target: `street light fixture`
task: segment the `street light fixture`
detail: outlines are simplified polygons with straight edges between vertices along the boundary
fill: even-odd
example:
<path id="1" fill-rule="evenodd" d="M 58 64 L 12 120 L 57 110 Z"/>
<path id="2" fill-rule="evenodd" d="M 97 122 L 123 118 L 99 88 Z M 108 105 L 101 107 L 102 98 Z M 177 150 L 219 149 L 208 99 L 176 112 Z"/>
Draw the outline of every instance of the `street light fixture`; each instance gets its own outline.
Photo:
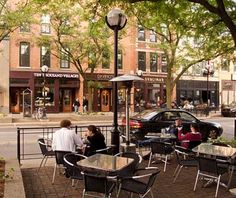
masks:
<path id="1" fill-rule="evenodd" d="M 120 9 L 115 8 L 110 11 L 105 18 L 108 27 L 114 31 L 114 77 L 117 77 L 118 73 L 118 31 L 124 28 L 126 24 L 127 20 L 126 17 Z M 117 82 L 113 82 L 113 102 L 112 100 L 113 108 L 113 128 L 111 132 L 111 144 L 114 145 L 114 153 L 118 153 L 119 151 L 120 140 L 119 139 L 118 120 L 118 113 L 117 109 L 118 95 Z"/>
<path id="2" fill-rule="evenodd" d="M 48 73 L 49 69 L 50 68 L 46 65 L 44 65 L 41 67 L 41 71 L 43 74 L 43 79 L 44 77 L 43 84 L 42 92 L 43 98 L 43 114 L 42 118 L 46 118 L 47 117 L 46 114 L 46 98 L 47 94 L 46 81 L 46 73 Z"/>
<path id="3" fill-rule="evenodd" d="M 209 76 L 214 74 L 214 70 L 213 70 L 212 66 L 208 65 L 206 66 L 205 67 L 203 71 L 203 76 L 206 76 L 207 78 L 207 108 L 206 115 L 210 114 L 209 113 L 210 98 L 209 97 Z"/>

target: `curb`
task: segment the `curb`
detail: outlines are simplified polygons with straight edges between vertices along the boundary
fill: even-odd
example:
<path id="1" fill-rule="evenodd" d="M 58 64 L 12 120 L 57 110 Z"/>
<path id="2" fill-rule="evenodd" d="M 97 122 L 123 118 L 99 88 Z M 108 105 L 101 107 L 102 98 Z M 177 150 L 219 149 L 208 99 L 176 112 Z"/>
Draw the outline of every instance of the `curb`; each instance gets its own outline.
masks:
<path id="1" fill-rule="evenodd" d="M 13 178 L 14 179 L 7 179 L 5 180 L 5 184 L 4 197 L 7 198 L 25 198 L 25 192 L 24 187 L 23 180 L 19 163 L 18 162 L 16 159 L 6 159 L 6 163 L 5 168 L 6 171 L 10 170 L 12 168 L 14 169 Z"/>

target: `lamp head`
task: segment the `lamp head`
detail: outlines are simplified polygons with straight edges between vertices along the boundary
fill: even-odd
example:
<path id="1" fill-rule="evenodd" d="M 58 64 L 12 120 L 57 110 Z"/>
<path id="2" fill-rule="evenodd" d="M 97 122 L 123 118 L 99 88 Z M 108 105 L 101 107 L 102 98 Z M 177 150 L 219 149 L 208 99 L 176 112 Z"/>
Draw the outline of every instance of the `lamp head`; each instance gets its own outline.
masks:
<path id="1" fill-rule="evenodd" d="M 46 65 L 44 65 L 41 67 L 41 71 L 44 73 L 47 73 L 49 69 L 50 68 Z"/>
<path id="2" fill-rule="evenodd" d="M 107 24 L 109 28 L 114 30 L 115 29 L 120 30 L 124 28 L 127 22 L 127 21 L 126 17 L 120 9 L 116 8 L 113 9 L 109 12 L 105 18 Z"/>

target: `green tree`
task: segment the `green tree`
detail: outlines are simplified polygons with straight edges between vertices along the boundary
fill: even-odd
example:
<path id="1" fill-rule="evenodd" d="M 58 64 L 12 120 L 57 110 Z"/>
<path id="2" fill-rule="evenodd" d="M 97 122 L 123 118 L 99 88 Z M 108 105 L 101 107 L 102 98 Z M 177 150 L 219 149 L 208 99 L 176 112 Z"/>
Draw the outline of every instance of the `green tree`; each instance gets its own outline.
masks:
<path id="1" fill-rule="evenodd" d="M 224 26 L 219 23 L 213 26 L 209 20 L 209 18 L 213 18 L 213 15 L 203 9 L 196 8 L 184 0 L 179 0 L 178 2 L 164 1 L 160 1 L 155 3 L 149 2 L 141 2 L 137 4 L 131 5 L 127 8 L 127 13 L 137 17 L 138 23 L 147 29 L 155 31 L 157 35 L 158 40 L 157 44 L 151 46 L 152 47 L 163 51 L 166 58 L 167 64 L 166 91 L 167 106 L 171 108 L 172 94 L 176 84 L 182 75 L 191 67 L 200 62 L 210 60 L 220 55 L 232 52 L 234 45 L 229 34 L 224 34 Z"/>
<path id="2" fill-rule="evenodd" d="M 90 89 L 93 88 L 87 85 L 86 73 L 93 73 L 96 67 L 100 64 L 102 57 L 103 52 L 110 46 L 108 43 L 109 34 L 107 34 L 107 27 L 105 26 L 104 19 L 106 8 L 102 9 L 97 1 L 81 1 L 77 2 L 60 0 L 53 0 L 42 6 L 41 12 L 50 15 L 50 21 L 52 30 L 52 34 L 48 35 L 41 35 L 37 38 L 37 42 L 39 46 L 47 46 L 51 48 L 51 53 L 55 56 L 60 59 L 62 54 L 67 57 L 70 62 L 77 70 L 83 80 L 84 78 L 85 86 Z M 89 104 L 92 104 L 91 97 L 89 95 Z M 89 93 L 92 93 L 92 90 L 89 90 Z"/>
<path id="3" fill-rule="evenodd" d="M 31 16 L 30 18 L 32 11 L 32 3 L 31 3 L 27 1 L 23 2 L 21 1 L 16 4 L 13 4 L 12 1 L 8 0 L 0 0 L 0 42 L 10 35 L 9 34 L 13 32 L 18 28 L 27 24 L 30 24 L 32 20 Z"/>
<path id="4" fill-rule="evenodd" d="M 184 0 L 187 2 L 195 3 L 195 8 L 195 9 L 199 9 L 204 8 L 207 12 L 211 13 L 215 16 L 207 20 L 212 21 L 212 24 L 217 24 L 221 23 L 225 25 L 224 26 L 228 28 L 226 31 L 229 31 L 234 41 L 234 45 L 236 48 L 236 23 L 235 25 L 236 17 L 236 4 L 235 0 Z M 145 2 L 149 1 L 155 3 L 162 2 L 165 0 L 126 0 L 126 2 L 134 3 L 141 2 Z M 196 5 L 200 5 L 200 7 L 196 6 Z"/>

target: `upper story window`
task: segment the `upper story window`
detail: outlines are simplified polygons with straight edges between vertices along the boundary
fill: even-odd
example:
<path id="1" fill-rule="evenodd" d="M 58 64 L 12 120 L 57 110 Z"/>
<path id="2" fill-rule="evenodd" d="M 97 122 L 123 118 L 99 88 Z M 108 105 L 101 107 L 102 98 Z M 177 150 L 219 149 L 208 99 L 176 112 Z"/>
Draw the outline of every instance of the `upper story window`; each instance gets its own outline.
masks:
<path id="1" fill-rule="evenodd" d="M 20 27 L 20 32 L 23 32 L 21 33 L 26 32 L 30 32 L 30 24 L 29 23 L 25 23 L 21 26 Z"/>
<path id="2" fill-rule="evenodd" d="M 92 51 L 90 51 L 88 55 L 88 67 L 91 68 L 95 68 L 96 66 L 96 54 Z"/>
<path id="3" fill-rule="evenodd" d="M 43 14 L 41 17 L 41 33 L 50 34 L 50 15 L 48 14 Z"/>
<path id="4" fill-rule="evenodd" d="M 150 71 L 153 72 L 157 72 L 157 60 L 158 56 L 157 53 L 150 53 Z"/>
<path id="5" fill-rule="evenodd" d="M 30 67 L 30 43 L 28 42 L 20 42 L 20 55 L 19 59 L 20 57 L 19 63 L 20 61 L 20 67 Z"/>
<path id="6" fill-rule="evenodd" d="M 50 49 L 49 47 L 41 46 L 40 53 L 40 63 L 41 67 L 44 65 L 48 65 L 46 66 L 50 67 L 50 56 L 51 52 L 50 54 Z"/>
<path id="7" fill-rule="evenodd" d="M 138 69 L 144 71 L 146 71 L 146 52 L 138 52 Z"/>
<path id="8" fill-rule="evenodd" d="M 227 59 L 223 58 L 221 61 L 221 67 L 223 71 L 229 71 L 230 61 Z"/>
<path id="9" fill-rule="evenodd" d="M 163 53 L 161 56 L 161 71 L 163 72 L 167 72 L 167 62 L 166 57 Z"/>
<path id="10" fill-rule="evenodd" d="M 118 69 L 123 69 L 123 59 L 122 50 L 118 50 Z"/>
<path id="11" fill-rule="evenodd" d="M 142 26 L 138 26 L 138 40 L 141 41 L 145 41 L 145 30 Z"/>
<path id="12" fill-rule="evenodd" d="M 67 51 L 70 49 L 68 48 L 67 47 L 65 51 L 62 47 L 61 51 L 60 60 L 60 68 L 66 68 L 66 69 L 70 68 L 70 59 Z"/>
<path id="13" fill-rule="evenodd" d="M 157 42 L 157 36 L 155 32 L 156 31 L 151 30 L 150 33 L 150 42 Z"/>
<path id="14" fill-rule="evenodd" d="M 110 65 L 110 55 L 108 50 L 104 50 L 106 51 L 103 51 L 102 56 L 102 68 L 105 69 L 109 69 Z"/>

